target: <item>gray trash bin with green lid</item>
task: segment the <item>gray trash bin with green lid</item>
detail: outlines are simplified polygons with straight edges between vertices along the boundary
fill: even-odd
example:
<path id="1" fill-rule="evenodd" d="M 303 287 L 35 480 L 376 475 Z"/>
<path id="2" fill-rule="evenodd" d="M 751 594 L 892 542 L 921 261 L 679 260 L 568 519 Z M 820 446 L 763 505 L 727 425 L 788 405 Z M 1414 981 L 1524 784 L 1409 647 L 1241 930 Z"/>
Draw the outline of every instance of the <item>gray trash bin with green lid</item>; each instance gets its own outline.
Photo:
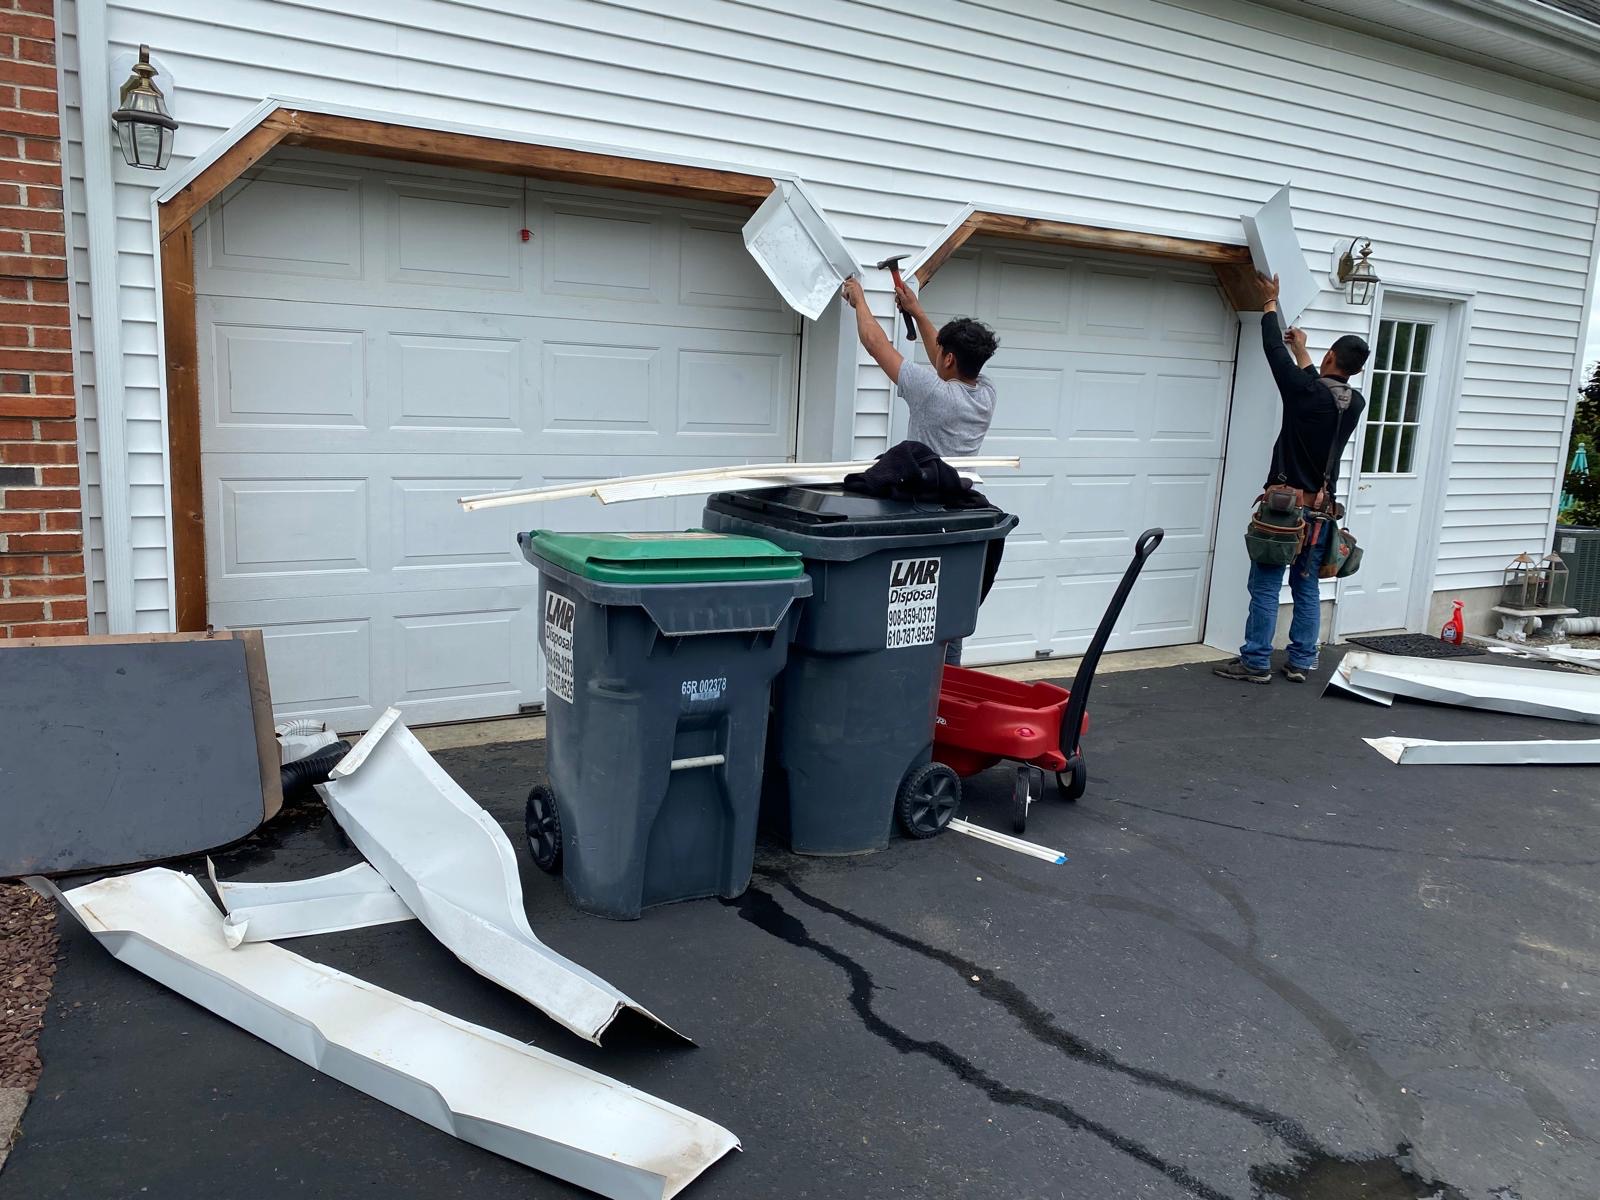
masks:
<path id="1" fill-rule="evenodd" d="M 539 569 L 539 639 L 547 667 L 547 784 L 532 789 L 527 806 L 527 833 L 536 864 L 562 873 L 568 897 L 583 911 L 617 919 L 633 919 L 651 905 L 714 895 L 731 898 L 743 893 L 751 878 L 771 685 L 784 664 L 794 627 L 811 585 L 799 556 L 762 539 L 709 532 L 568 534 L 538 530 L 518 535 L 525 558 Z"/>
<path id="2" fill-rule="evenodd" d="M 935 503 L 878 498 L 827 485 L 717 494 L 709 499 L 702 521 L 712 530 L 759 536 L 802 555 L 815 588 L 799 622 L 789 660 L 775 692 L 766 802 L 796 852 L 821 855 L 861 853 L 886 847 L 897 812 L 906 833 L 921 838 L 941 831 L 959 802 L 959 781 L 949 769 L 930 760 L 946 644 L 975 631 L 988 544 L 1007 535 L 1018 519 L 994 507 L 952 508 Z"/>

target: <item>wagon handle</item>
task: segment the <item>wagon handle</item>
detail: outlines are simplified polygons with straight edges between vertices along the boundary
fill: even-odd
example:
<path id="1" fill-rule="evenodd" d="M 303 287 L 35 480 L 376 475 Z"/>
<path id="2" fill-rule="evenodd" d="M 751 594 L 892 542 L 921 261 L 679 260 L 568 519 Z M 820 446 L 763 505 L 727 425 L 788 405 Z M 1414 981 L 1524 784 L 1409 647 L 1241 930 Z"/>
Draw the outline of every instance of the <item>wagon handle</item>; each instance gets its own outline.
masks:
<path id="1" fill-rule="evenodd" d="M 1070 765 L 1078 755 L 1082 720 L 1088 703 L 1089 691 L 1101 656 L 1128 597 L 1144 565 L 1164 538 L 1164 529 L 1152 527 L 1137 538 L 1133 559 L 1127 567 L 1084 655 L 1071 686 L 1069 699 L 1062 725 L 1062 753 Z"/>

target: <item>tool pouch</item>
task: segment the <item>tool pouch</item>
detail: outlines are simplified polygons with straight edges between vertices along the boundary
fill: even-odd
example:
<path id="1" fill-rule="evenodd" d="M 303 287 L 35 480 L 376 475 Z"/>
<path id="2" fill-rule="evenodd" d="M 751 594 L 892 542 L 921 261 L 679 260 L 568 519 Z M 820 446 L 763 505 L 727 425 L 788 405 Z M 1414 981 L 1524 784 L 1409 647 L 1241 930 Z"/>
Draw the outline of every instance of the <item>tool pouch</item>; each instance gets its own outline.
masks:
<path id="1" fill-rule="evenodd" d="M 1293 563 L 1304 546 L 1308 528 L 1302 514 L 1300 494 L 1294 487 L 1274 486 L 1268 488 L 1258 501 L 1245 535 L 1247 552 L 1252 562 L 1269 567 L 1286 567 Z"/>

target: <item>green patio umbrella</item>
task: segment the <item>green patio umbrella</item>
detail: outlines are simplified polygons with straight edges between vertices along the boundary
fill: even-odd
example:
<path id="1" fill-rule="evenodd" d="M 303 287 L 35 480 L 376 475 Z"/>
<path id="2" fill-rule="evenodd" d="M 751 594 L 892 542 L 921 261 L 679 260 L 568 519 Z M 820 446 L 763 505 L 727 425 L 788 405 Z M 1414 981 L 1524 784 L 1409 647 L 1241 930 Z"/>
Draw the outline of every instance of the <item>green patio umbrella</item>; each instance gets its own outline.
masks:
<path id="1" fill-rule="evenodd" d="M 1588 478 L 1588 466 L 1586 446 L 1583 442 L 1579 442 L 1574 453 L 1568 472 L 1569 477 Z M 1560 508 L 1560 513 L 1565 513 L 1576 507 L 1576 499 L 1571 493 L 1563 491 L 1561 495 Z"/>

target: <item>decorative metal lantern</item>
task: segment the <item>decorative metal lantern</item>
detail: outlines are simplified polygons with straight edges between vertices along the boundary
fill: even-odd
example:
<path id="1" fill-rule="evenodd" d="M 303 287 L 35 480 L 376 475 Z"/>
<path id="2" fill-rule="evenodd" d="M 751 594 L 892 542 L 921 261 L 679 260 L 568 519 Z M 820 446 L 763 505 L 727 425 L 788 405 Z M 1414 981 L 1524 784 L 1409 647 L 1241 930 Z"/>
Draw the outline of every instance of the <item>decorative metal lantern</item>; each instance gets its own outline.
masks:
<path id="1" fill-rule="evenodd" d="M 178 122 L 168 113 L 164 94 L 153 81 L 158 72 L 149 60 L 149 46 L 140 45 L 138 61 L 120 91 L 120 107 L 112 116 L 123 158 L 128 165 L 141 169 L 162 170 L 170 163 Z"/>
<path id="2" fill-rule="evenodd" d="M 1554 608 L 1567 608 L 1568 583 L 1569 577 L 1568 569 L 1559 554 L 1553 552 L 1544 556 L 1540 562 L 1540 569 L 1543 576 L 1539 602 L 1541 607 Z"/>
<path id="3" fill-rule="evenodd" d="M 1348 301 L 1353 305 L 1365 306 L 1372 302 L 1379 277 L 1371 261 L 1372 245 L 1370 240 L 1352 239 L 1341 255 L 1336 248 L 1337 261 L 1333 273 L 1335 281 L 1346 288 Z M 1357 242 L 1363 242 L 1358 256 Z"/>
<path id="4" fill-rule="evenodd" d="M 1525 552 L 1515 557 L 1504 572 L 1501 604 L 1505 607 L 1520 610 L 1530 610 L 1540 607 L 1543 588 L 1544 574 L 1539 561 Z"/>

